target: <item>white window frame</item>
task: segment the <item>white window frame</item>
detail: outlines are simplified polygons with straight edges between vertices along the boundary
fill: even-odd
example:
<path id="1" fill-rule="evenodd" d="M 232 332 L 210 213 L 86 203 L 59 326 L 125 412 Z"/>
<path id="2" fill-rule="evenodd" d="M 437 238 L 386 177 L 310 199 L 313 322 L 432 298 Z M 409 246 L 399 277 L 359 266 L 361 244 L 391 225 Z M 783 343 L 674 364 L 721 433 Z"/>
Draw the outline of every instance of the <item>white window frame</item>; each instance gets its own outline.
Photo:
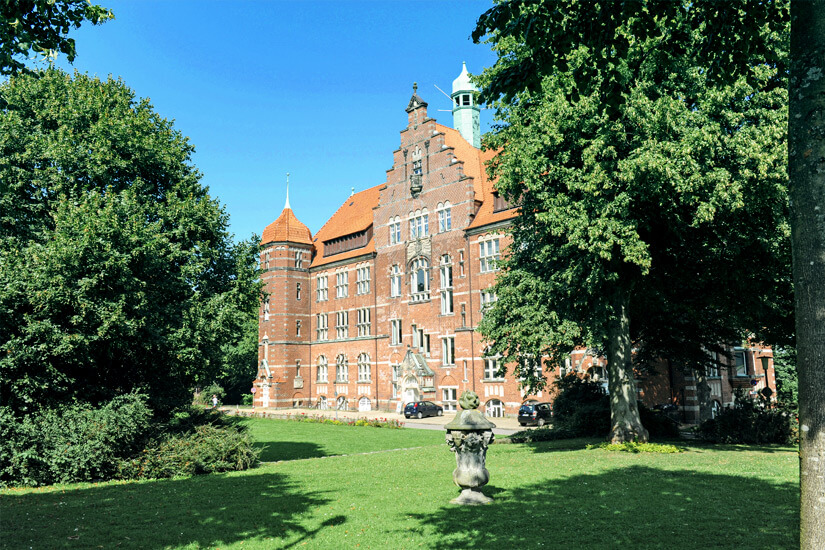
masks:
<path id="1" fill-rule="evenodd" d="M 296 285 L 296 300 L 300 301 L 302 298 L 302 286 L 301 282 L 297 282 Z"/>
<path id="2" fill-rule="evenodd" d="M 371 381 L 371 368 L 369 355 L 366 353 L 361 353 L 358 358 L 358 383 L 367 383 Z"/>
<path id="3" fill-rule="evenodd" d="M 445 411 L 457 411 L 457 397 L 458 387 L 442 387 L 442 405 Z"/>
<path id="4" fill-rule="evenodd" d="M 301 335 L 301 320 L 296 320 L 296 337 L 300 337 Z"/>
<path id="5" fill-rule="evenodd" d="M 370 308 L 361 308 L 357 310 L 357 332 L 358 336 L 369 336 L 371 331 Z"/>
<path id="6" fill-rule="evenodd" d="M 298 250 L 296 251 L 295 252 L 295 267 L 299 269 L 301 269 L 303 264 L 303 257 L 304 251 Z"/>
<path id="7" fill-rule="evenodd" d="M 438 233 L 442 233 L 451 231 L 451 205 L 449 201 L 447 201 L 443 204 L 439 203 L 437 208 L 438 226 Z"/>
<path id="8" fill-rule="evenodd" d="M 320 275 L 316 277 L 316 301 L 320 302 L 328 300 L 328 275 Z"/>
<path id="9" fill-rule="evenodd" d="M 316 369 L 316 383 L 328 383 L 328 363 L 326 357 L 322 355 L 318 357 Z"/>
<path id="10" fill-rule="evenodd" d="M 393 245 L 401 243 L 401 218 L 398 216 L 390 219 L 389 228 L 390 235 L 389 238 L 389 244 Z"/>
<path id="11" fill-rule="evenodd" d="M 490 288 L 480 291 L 480 301 L 481 305 L 480 310 L 481 315 L 483 316 L 486 310 L 490 308 L 497 300 L 497 296 L 491 287 Z"/>
<path id="12" fill-rule="evenodd" d="M 348 362 L 347 357 L 343 354 L 339 354 L 336 358 L 336 374 L 335 383 L 348 383 Z"/>
<path id="13" fill-rule="evenodd" d="M 500 399 L 493 398 L 488 401 L 485 405 L 485 413 L 487 417 L 494 418 L 499 418 L 503 417 L 504 411 L 504 405 Z"/>
<path id="14" fill-rule="evenodd" d="M 736 377 L 748 377 L 748 371 L 747 350 L 743 348 L 734 348 L 733 355 L 733 369 Z M 741 357 L 742 361 L 742 365 L 738 364 L 737 357 Z"/>
<path id="15" fill-rule="evenodd" d="M 423 238 L 429 236 L 429 219 L 427 209 L 425 208 L 409 213 L 410 237 L 411 240 Z"/>
<path id="16" fill-rule="evenodd" d="M 340 311 L 336 313 L 336 338 L 341 339 L 348 338 L 348 311 Z"/>
<path id="17" fill-rule="evenodd" d="M 328 339 L 328 314 L 324 313 L 319 313 L 316 317 L 316 337 L 317 341 L 324 341 Z"/>
<path id="18" fill-rule="evenodd" d="M 399 265 L 395 263 L 392 267 L 391 276 L 390 274 L 391 284 L 391 288 L 390 297 L 400 297 L 402 288 L 402 273 Z"/>
<path id="19" fill-rule="evenodd" d="M 356 273 L 356 286 L 357 294 L 360 295 L 366 294 L 370 292 L 370 268 L 368 265 L 364 265 L 357 268 Z"/>
<path id="20" fill-rule="evenodd" d="M 453 285 L 453 271 L 451 258 L 447 253 L 441 256 L 440 277 L 440 310 L 442 315 L 454 314 Z"/>
<path id="21" fill-rule="evenodd" d="M 344 298 L 348 297 L 348 272 L 345 270 L 341 270 L 336 273 L 336 298 Z"/>
<path id="22" fill-rule="evenodd" d="M 447 336 L 441 338 L 442 342 L 442 366 L 455 366 L 455 336 Z"/>
<path id="23" fill-rule="evenodd" d="M 499 370 L 499 366 L 500 356 L 496 356 L 492 357 L 484 357 L 484 380 L 489 381 L 501 381 L 505 379 L 496 375 Z"/>
<path id="24" fill-rule="evenodd" d="M 430 299 L 429 263 L 424 257 L 418 257 L 412 261 L 410 269 L 410 302 L 418 302 Z"/>
<path id="25" fill-rule="evenodd" d="M 270 317 L 270 298 L 266 298 L 266 299 L 263 304 L 263 313 L 264 321 L 269 321 Z"/>
<path id="26" fill-rule="evenodd" d="M 500 260 L 500 239 L 497 237 L 491 237 L 479 241 L 480 272 L 483 273 L 493 272 L 498 270 L 497 262 Z"/>
<path id="27" fill-rule="evenodd" d="M 401 345 L 403 342 L 402 326 L 401 319 L 390 319 L 390 345 Z"/>

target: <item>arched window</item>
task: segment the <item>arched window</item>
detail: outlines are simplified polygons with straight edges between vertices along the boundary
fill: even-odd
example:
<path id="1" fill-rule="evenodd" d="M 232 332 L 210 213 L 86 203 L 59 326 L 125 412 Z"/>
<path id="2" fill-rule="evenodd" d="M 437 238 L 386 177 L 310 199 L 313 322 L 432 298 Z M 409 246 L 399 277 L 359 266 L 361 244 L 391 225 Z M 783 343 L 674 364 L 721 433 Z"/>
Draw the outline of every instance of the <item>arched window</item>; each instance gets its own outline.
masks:
<path id="1" fill-rule="evenodd" d="M 371 373 L 370 360 L 369 355 L 365 353 L 361 353 L 358 357 L 358 382 L 369 382 L 371 378 Z"/>
<path id="2" fill-rule="evenodd" d="M 399 244 L 401 241 L 401 219 L 398 215 L 393 218 L 390 218 L 389 223 L 389 244 L 392 245 Z"/>
<path id="3" fill-rule="evenodd" d="M 346 356 L 343 354 L 339 354 L 336 359 L 336 382 L 341 382 L 345 383 L 348 382 L 348 362 Z"/>
<path id="4" fill-rule="evenodd" d="M 328 383 L 328 363 L 326 357 L 322 355 L 318 357 L 317 366 L 317 372 L 316 381 L 319 383 Z"/>
<path id="5" fill-rule="evenodd" d="M 328 408 L 328 402 L 326 396 L 319 396 L 318 399 L 318 403 L 317 408 L 323 410 L 327 410 Z"/>
<path id="6" fill-rule="evenodd" d="M 424 258 L 417 258 L 412 263 L 410 273 L 411 301 L 419 301 L 429 299 L 430 295 L 429 278 L 429 262 Z"/>
<path id="7" fill-rule="evenodd" d="M 451 205 L 449 201 L 444 202 L 446 203 L 439 203 L 437 207 L 438 227 L 438 233 L 446 232 L 451 230 Z"/>
<path id="8" fill-rule="evenodd" d="M 429 235 L 428 216 L 427 208 L 413 212 L 410 212 L 409 216 L 410 226 L 410 239 L 416 239 L 425 237 Z"/>
<path id="9" fill-rule="evenodd" d="M 493 418 L 499 418 L 503 416 L 503 405 L 501 401 L 497 399 L 492 399 L 486 403 L 486 408 L 485 406 L 487 416 Z"/>

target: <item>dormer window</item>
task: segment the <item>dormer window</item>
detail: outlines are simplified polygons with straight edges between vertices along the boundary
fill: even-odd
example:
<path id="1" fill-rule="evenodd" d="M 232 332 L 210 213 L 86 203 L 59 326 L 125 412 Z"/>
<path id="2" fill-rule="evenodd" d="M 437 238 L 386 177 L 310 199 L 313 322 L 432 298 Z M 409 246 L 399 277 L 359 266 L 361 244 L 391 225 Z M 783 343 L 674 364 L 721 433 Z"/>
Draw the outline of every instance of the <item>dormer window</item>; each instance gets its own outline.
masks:
<path id="1" fill-rule="evenodd" d="M 471 94 L 462 94 L 461 98 L 462 100 L 462 105 L 465 106 L 469 106 L 472 104 L 471 101 Z"/>

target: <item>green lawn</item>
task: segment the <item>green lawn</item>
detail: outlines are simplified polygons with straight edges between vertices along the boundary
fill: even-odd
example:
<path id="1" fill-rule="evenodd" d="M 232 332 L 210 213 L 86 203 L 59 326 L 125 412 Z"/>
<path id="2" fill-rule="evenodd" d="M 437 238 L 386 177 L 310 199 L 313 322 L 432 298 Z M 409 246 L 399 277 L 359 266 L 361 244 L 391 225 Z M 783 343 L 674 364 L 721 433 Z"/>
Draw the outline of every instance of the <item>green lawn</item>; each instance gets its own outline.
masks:
<path id="1" fill-rule="evenodd" d="M 455 463 L 439 432 L 343 427 L 255 419 L 250 422 L 254 434 L 270 444 L 269 460 L 287 456 L 331 456 L 327 458 L 274 463 L 246 472 L 153 482 L 86 484 L 0 492 L 0 548 L 260 548 L 543 548 L 767 548 L 798 548 L 798 457 L 791 448 L 693 447 L 681 454 L 633 454 L 584 449 L 584 441 L 492 446 L 487 458 L 492 481 L 483 491 L 496 501 L 485 507 L 462 508 L 447 503 L 459 492 L 450 479 Z M 343 456 L 329 455 L 404 447 L 412 449 Z M 284 441 L 293 443 L 298 450 L 290 454 Z"/>

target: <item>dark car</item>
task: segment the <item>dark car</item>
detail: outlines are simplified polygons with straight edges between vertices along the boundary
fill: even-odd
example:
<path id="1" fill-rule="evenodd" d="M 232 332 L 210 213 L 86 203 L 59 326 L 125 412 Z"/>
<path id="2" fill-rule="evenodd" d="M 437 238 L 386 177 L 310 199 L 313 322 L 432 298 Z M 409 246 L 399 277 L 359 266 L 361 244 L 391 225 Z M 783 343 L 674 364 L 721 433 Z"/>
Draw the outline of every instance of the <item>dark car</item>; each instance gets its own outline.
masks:
<path id="1" fill-rule="evenodd" d="M 541 403 L 535 403 L 525 404 L 520 407 L 518 415 L 518 421 L 521 426 L 532 425 L 543 426 L 545 423 L 550 421 L 552 416 L 552 408 L 551 403 L 545 402 Z"/>
<path id="2" fill-rule="evenodd" d="M 412 417 L 421 418 L 425 416 L 443 416 L 443 408 L 429 401 L 419 401 L 415 402 L 407 403 L 404 410 L 404 416 L 408 419 Z"/>

